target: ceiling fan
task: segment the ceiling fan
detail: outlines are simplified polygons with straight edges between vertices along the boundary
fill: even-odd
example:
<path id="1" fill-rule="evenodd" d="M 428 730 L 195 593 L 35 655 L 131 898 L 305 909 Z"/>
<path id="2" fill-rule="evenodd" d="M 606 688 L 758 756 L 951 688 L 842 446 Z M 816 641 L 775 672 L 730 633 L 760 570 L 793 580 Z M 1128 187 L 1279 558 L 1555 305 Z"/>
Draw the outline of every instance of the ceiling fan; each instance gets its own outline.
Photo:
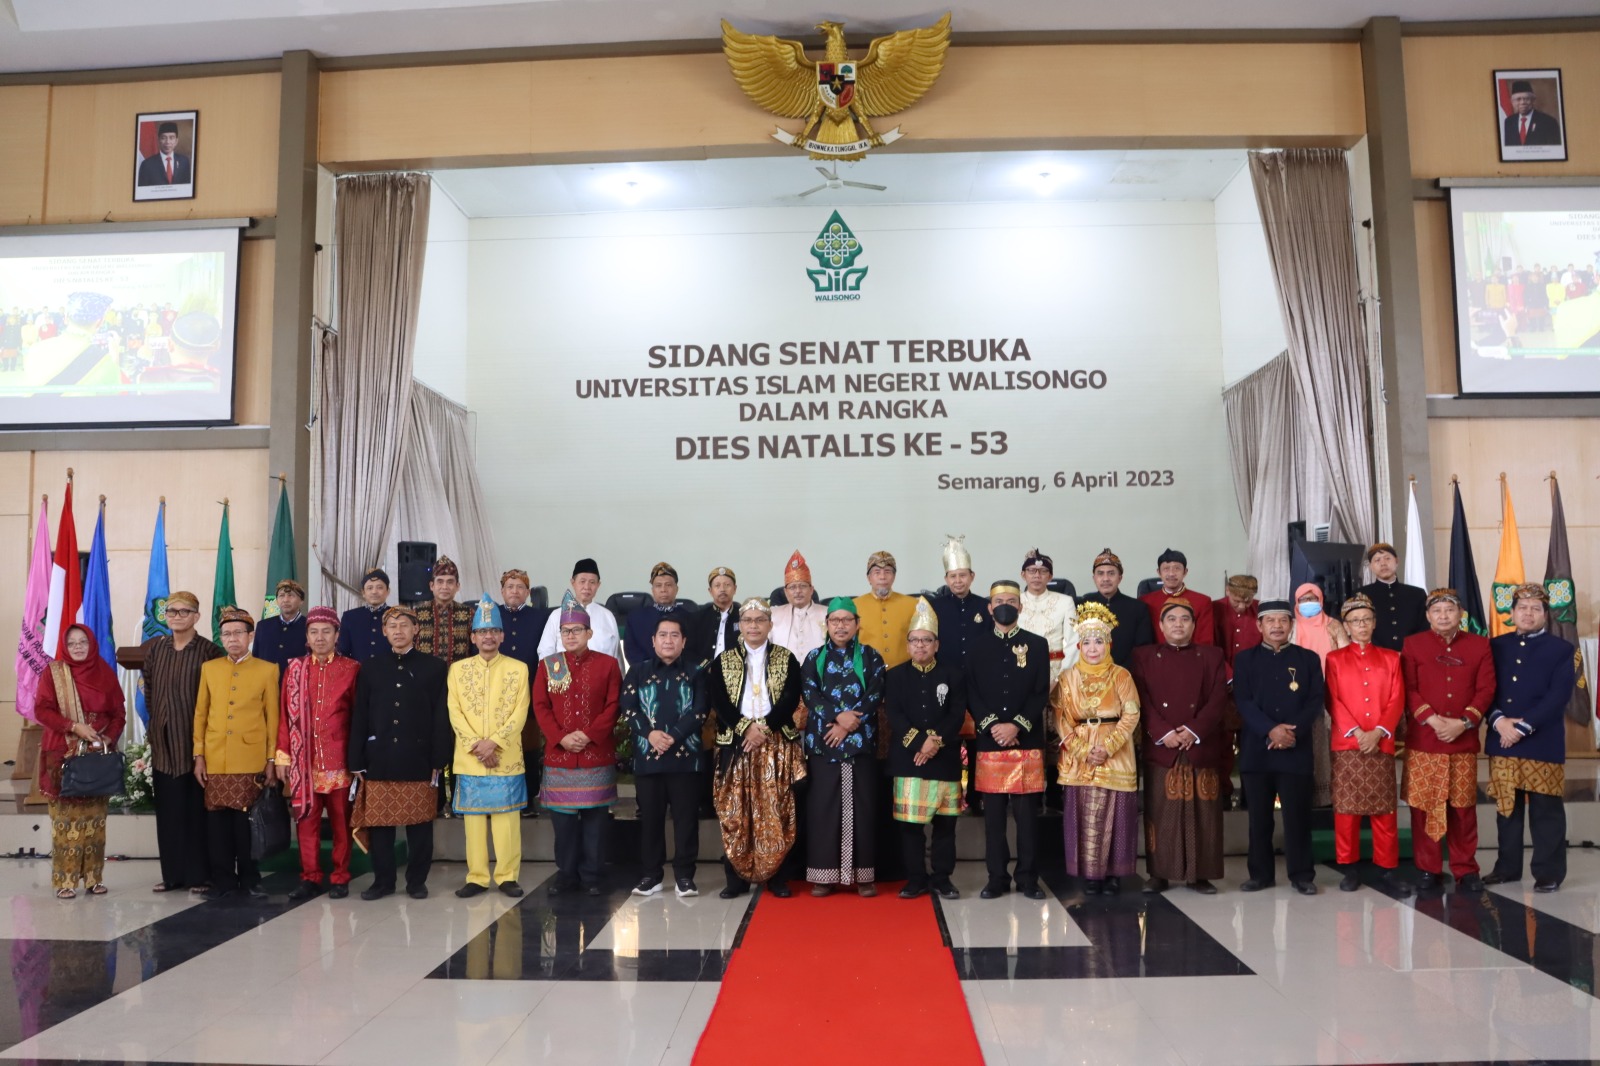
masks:
<path id="1" fill-rule="evenodd" d="M 797 194 L 801 198 L 826 189 L 835 190 L 848 187 L 877 191 L 886 191 L 887 186 L 841 179 L 837 173 L 837 163 L 830 168 L 818 166 L 814 169 L 825 178 L 824 183 Z"/>

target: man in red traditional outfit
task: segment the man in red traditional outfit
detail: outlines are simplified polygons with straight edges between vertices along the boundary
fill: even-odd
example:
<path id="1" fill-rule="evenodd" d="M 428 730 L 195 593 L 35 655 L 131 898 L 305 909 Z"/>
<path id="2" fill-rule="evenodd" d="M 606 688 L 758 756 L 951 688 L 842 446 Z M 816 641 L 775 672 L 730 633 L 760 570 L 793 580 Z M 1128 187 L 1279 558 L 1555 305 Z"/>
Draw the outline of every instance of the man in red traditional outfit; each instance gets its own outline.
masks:
<path id="1" fill-rule="evenodd" d="M 1454 589 L 1442 588 L 1429 593 L 1426 609 L 1430 630 L 1407 637 L 1401 653 L 1408 715 L 1407 756 L 1403 790 L 1411 814 L 1414 860 L 1421 874 L 1420 887 L 1425 891 L 1440 888 L 1442 875 L 1441 840 L 1448 834 L 1450 864 L 1460 891 L 1475 892 L 1484 890 L 1475 856 L 1478 844 L 1476 811 L 1477 759 L 1480 748 L 1479 726 L 1494 697 L 1496 682 L 1489 640 L 1461 629 L 1461 600 Z"/>
<path id="2" fill-rule="evenodd" d="M 615 657 L 588 648 L 592 632 L 589 614 L 569 595 L 560 607 L 559 634 L 562 650 L 539 661 L 532 687 L 533 709 L 545 743 L 543 787 L 540 798 L 553 823 L 557 872 L 546 890 L 553 897 L 580 888 L 589 896 L 603 896 L 603 844 L 611 808 L 617 800 L 617 772 L 614 730 L 619 704 L 621 673 Z"/>
<path id="3" fill-rule="evenodd" d="M 291 813 L 296 822 L 301 864 L 301 884 L 288 895 L 291 900 L 310 899 L 321 892 L 320 833 L 322 812 L 326 809 L 331 827 L 333 869 L 330 877 L 329 898 L 344 898 L 349 894 L 351 842 L 348 755 L 351 713 L 360 666 L 354 660 L 336 653 L 340 619 L 330 607 L 316 607 L 307 614 L 306 641 L 310 654 L 290 660 L 283 675 L 275 762 L 284 778 Z"/>
<path id="4" fill-rule="evenodd" d="M 1158 644 L 1166 643 L 1166 636 L 1161 624 L 1161 618 L 1168 603 L 1176 599 L 1189 603 L 1194 617 L 1192 644 L 1209 646 L 1216 643 L 1216 635 L 1211 598 L 1186 586 L 1187 560 L 1183 552 L 1168 547 L 1158 558 L 1158 572 L 1162 585 L 1139 598 L 1149 611 Z"/>
<path id="5" fill-rule="evenodd" d="M 1360 832 L 1362 817 L 1371 819 L 1373 862 L 1382 870 L 1381 881 L 1388 887 L 1409 895 L 1411 887 L 1394 876 L 1399 860 L 1395 774 L 1395 737 L 1405 712 L 1405 689 L 1400 653 L 1373 643 L 1377 620 L 1373 602 L 1360 592 L 1343 601 L 1340 618 L 1353 643 L 1330 652 L 1325 661 L 1327 704 L 1331 718 L 1332 780 L 1336 862 L 1345 868 L 1340 891 L 1356 891 L 1362 884 L 1356 866 L 1360 857 Z"/>

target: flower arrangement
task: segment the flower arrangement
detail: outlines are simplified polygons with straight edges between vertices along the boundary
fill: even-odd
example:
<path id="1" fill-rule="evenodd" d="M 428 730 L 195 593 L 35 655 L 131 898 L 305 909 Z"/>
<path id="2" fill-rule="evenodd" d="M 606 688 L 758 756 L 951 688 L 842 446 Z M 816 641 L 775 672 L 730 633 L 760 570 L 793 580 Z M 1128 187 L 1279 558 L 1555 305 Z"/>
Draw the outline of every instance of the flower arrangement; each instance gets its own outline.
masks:
<path id="1" fill-rule="evenodd" d="M 125 772 L 123 793 L 113 801 L 133 809 L 144 810 L 153 809 L 153 764 L 148 743 L 129 744 L 124 748 Z"/>

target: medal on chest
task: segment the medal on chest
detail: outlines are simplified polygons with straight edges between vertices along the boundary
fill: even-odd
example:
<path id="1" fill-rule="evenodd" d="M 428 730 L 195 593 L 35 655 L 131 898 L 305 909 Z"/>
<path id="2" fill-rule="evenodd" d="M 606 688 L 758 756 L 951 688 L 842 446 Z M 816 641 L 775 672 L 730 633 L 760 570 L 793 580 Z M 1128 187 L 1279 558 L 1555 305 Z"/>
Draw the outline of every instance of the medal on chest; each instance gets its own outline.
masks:
<path id="1" fill-rule="evenodd" d="M 1289 667 L 1290 681 L 1288 688 L 1292 692 L 1298 691 L 1299 686 L 1297 680 L 1297 668 Z"/>
<path id="2" fill-rule="evenodd" d="M 1010 647 L 1015 657 L 1018 668 L 1025 668 L 1027 665 L 1027 655 L 1028 649 L 1025 644 L 1017 644 Z"/>
<path id="3" fill-rule="evenodd" d="M 982 624 L 982 617 L 981 612 L 975 612 L 973 616 L 973 620 L 974 624 Z"/>

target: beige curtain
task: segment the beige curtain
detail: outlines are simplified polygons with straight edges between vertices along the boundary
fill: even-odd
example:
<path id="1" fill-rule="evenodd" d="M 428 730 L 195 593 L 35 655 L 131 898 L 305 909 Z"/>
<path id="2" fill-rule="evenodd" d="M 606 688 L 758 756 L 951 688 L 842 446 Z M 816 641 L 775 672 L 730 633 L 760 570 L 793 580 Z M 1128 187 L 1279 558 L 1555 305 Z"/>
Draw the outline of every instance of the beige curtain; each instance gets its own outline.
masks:
<path id="1" fill-rule="evenodd" d="M 1250 167 L 1276 281 L 1299 406 L 1328 485 L 1334 539 L 1370 544 L 1376 536 L 1368 357 L 1365 332 L 1360 315 L 1350 187 L 1344 151 L 1333 149 L 1297 149 L 1280 152 L 1251 152 Z"/>
<path id="2" fill-rule="evenodd" d="M 1320 521 L 1326 510 L 1326 488 L 1313 443 L 1307 439 L 1292 368 L 1286 351 L 1223 391 L 1230 447 L 1230 463 L 1240 514 L 1247 531 L 1249 572 L 1258 578 L 1262 600 L 1290 597 L 1287 524 L 1296 520 Z"/>
<path id="3" fill-rule="evenodd" d="M 317 550 L 322 572 L 338 609 L 354 606 L 360 574 L 385 556 L 411 406 L 413 349 L 426 243 L 430 179 L 424 174 L 379 174 L 340 178 L 335 208 L 337 336 L 326 336 L 320 368 L 317 447 L 320 460 L 320 525 Z"/>
<path id="4" fill-rule="evenodd" d="M 413 382 L 404 459 L 393 518 L 391 543 L 402 540 L 434 541 L 441 555 L 448 555 L 458 564 L 462 586 L 461 599 L 474 599 L 486 592 L 495 597 L 498 589 L 498 571 L 494 570 L 494 546 L 485 514 L 483 495 L 475 464 L 471 417 L 468 410 L 422 383 Z"/>

